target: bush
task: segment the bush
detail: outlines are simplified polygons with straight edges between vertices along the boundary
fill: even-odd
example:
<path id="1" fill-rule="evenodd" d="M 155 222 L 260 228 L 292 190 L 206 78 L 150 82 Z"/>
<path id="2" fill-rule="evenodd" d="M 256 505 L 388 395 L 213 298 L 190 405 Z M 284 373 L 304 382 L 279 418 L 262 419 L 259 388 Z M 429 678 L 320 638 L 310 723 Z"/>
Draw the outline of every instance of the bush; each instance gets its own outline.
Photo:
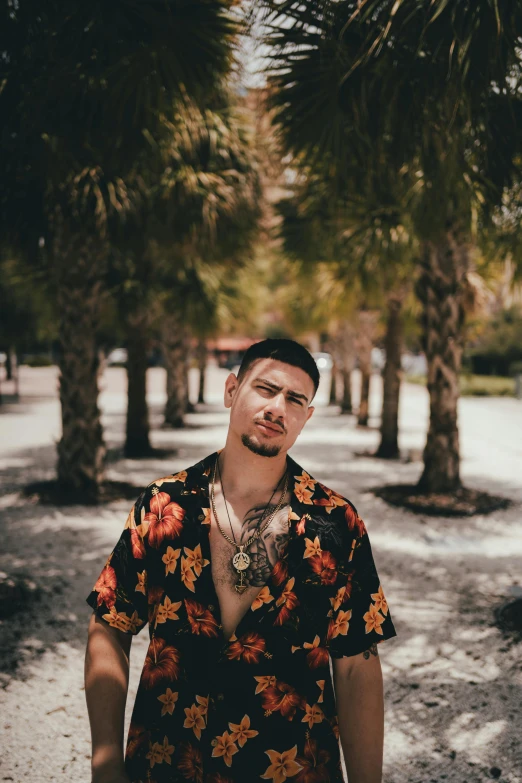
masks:
<path id="1" fill-rule="evenodd" d="M 52 366 L 54 363 L 50 356 L 46 355 L 36 354 L 38 355 L 27 355 L 23 357 L 22 364 L 32 367 L 45 367 Z"/>

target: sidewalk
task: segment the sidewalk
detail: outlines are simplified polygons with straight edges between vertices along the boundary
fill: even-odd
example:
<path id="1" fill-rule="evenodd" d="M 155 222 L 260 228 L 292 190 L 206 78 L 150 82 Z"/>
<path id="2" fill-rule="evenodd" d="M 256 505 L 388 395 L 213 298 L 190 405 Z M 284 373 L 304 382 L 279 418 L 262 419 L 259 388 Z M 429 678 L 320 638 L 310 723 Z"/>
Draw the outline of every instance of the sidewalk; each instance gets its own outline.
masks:
<path id="1" fill-rule="evenodd" d="M 521 711 L 522 671 L 520 648 L 503 639 L 493 623 L 493 608 L 521 591 L 522 532 L 520 523 L 522 403 L 514 399 L 462 399 L 460 413 L 464 479 L 468 484 L 510 497 L 518 503 L 507 511 L 470 519 L 430 518 L 391 508 L 369 491 L 378 484 L 416 481 L 422 467 L 419 461 L 391 463 L 355 455 L 377 447 L 378 432 L 355 429 L 353 418 L 319 405 L 291 454 L 320 480 L 351 498 L 366 522 L 377 566 L 399 636 L 379 646 L 385 684 L 386 722 L 385 783 L 472 783 L 496 779 L 504 783 L 522 783 Z M 0 691 L 0 780 L 89 783 L 90 740 L 83 688 L 83 660 L 89 609 L 85 600 L 123 526 L 131 503 L 115 502 L 103 508 L 35 506 L 19 497 L 18 490 L 26 482 L 53 477 L 56 439 L 59 435 L 59 411 L 52 368 L 46 370 L 21 377 L 22 403 L 0 413 L 0 505 L 2 540 L 0 570 L 29 576 L 40 589 L 40 600 L 1 625 L 0 677 L 5 688 Z M 161 431 L 162 369 L 148 373 L 154 446 L 178 449 L 172 460 L 117 460 L 109 465 L 109 477 L 131 481 L 139 488 L 156 478 L 186 467 L 224 444 L 228 415 L 220 404 L 226 371 L 211 368 L 206 412 L 187 416 L 187 428 L 178 432 Z M 401 402 L 401 448 L 419 454 L 424 442 L 428 413 L 426 390 L 406 385 Z M 122 445 L 125 409 L 124 372 L 112 368 L 105 376 L 101 403 L 108 446 L 113 450 Z M 133 700 L 148 639 L 146 630 L 133 643 L 129 701 Z M 379 410 L 380 390 L 376 382 L 371 402 L 372 424 Z M 325 401 L 326 387 L 321 388 L 318 402 Z"/>

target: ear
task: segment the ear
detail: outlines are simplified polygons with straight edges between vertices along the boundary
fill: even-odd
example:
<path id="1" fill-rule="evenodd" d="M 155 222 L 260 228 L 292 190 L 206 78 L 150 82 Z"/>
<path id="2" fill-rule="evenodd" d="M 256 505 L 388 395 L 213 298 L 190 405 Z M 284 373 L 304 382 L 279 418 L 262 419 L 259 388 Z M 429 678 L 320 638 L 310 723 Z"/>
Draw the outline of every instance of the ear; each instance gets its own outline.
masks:
<path id="1" fill-rule="evenodd" d="M 230 373 L 225 382 L 224 399 L 224 404 L 226 408 L 230 408 L 232 404 L 235 395 L 239 386 L 239 381 L 234 373 Z"/>
<path id="2" fill-rule="evenodd" d="M 310 406 L 307 413 L 307 417 L 306 421 L 308 421 L 311 417 L 314 412 L 315 408 L 316 407 Z"/>

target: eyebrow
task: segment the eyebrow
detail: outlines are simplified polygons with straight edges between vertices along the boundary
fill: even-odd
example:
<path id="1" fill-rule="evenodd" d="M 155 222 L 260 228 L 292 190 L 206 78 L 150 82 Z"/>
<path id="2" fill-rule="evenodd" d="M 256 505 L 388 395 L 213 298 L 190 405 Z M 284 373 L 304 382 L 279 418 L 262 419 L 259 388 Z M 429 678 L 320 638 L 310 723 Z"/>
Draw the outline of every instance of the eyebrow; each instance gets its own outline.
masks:
<path id="1" fill-rule="evenodd" d="M 271 388 L 275 391 L 282 391 L 283 387 L 279 386 L 268 380 L 264 378 L 259 378 L 259 377 L 255 379 L 255 382 L 260 382 L 265 384 Z M 296 398 L 302 399 L 308 403 L 308 399 L 306 395 L 293 390 L 289 390 L 288 394 Z"/>

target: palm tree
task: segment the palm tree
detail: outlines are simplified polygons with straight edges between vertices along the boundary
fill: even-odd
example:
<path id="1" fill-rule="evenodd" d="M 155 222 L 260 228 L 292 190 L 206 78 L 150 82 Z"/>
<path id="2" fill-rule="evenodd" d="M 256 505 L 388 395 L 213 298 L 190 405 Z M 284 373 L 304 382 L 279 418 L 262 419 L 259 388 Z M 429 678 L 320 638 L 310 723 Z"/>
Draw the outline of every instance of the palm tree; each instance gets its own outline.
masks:
<path id="1" fill-rule="evenodd" d="M 234 62 L 233 44 L 240 28 L 226 0 L 197 1 L 189 5 L 181 0 L 155 0 L 141 5 L 130 1 L 101 7 L 72 0 L 65 11 L 59 4 L 47 4 L 36 11 L 25 4 L 6 4 L 1 12 L 2 41 L 0 111 L 5 121 L 2 126 L 2 157 L 0 163 L 2 234 L 23 254 L 31 257 L 43 237 L 57 293 L 60 341 L 60 397 L 62 409 L 62 435 L 58 448 L 58 481 L 75 500 L 97 501 L 102 481 L 105 449 L 98 405 L 96 332 L 109 254 L 111 217 L 124 216 L 131 207 L 126 177 L 161 122 L 162 113 L 189 96 L 204 103 Z"/>
<path id="2" fill-rule="evenodd" d="M 512 177 L 519 129 L 520 37 L 522 33 L 522 5 L 505 0 L 372 0 L 317 3 L 305 0 L 301 3 L 268 2 L 267 28 L 272 61 L 269 73 L 286 147 L 316 170 L 329 170 L 331 189 L 336 196 L 344 181 L 346 169 L 370 167 L 397 176 L 406 169 L 412 181 L 410 211 L 421 246 L 417 292 L 423 304 L 424 347 L 427 357 L 431 416 L 419 489 L 451 493 L 460 486 L 460 463 L 457 419 L 458 381 L 463 344 L 464 298 L 476 215 L 485 220 Z"/>

